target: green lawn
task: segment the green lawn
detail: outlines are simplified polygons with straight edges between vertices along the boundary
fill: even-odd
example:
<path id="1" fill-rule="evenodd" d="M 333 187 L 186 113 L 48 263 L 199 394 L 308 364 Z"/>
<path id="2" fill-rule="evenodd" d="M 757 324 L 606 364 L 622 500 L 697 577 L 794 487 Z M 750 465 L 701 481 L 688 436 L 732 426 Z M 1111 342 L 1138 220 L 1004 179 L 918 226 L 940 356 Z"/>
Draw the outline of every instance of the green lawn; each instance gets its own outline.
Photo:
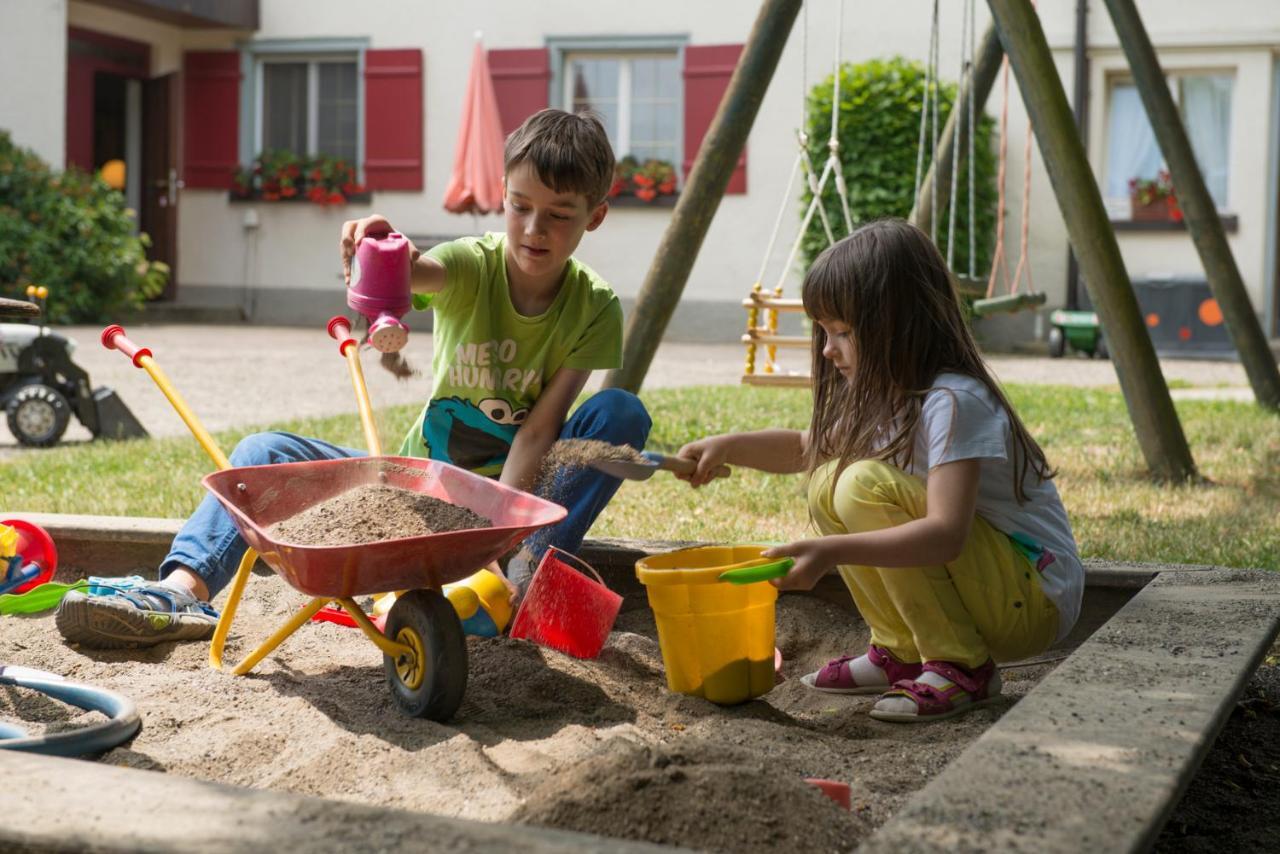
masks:
<path id="1" fill-rule="evenodd" d="M 1148 482 L 1121 396 L 1117 391 L 1038 386 L 1010 386 L 1008 390 L 1022 417 L 1060 471 L 1058 483 L 1084 556 L 1121 560 L 1202 563 L 1244 567 L 1280 567 L 1280 419 L 1250 404 L 1185 400 L 1176 406 L 1206 485 L 1163 487 Z M 28 453 L 0 466 L 5 478 L 5 509 L 47 512 L 184 517 L 202 496 L 199 479 L 212 465 L 192 438 L 127 443 L 96 443 Z M 711 540 L 780 540 L 804 536 L 808 525 L 801 479 L 743 471 L 695 492 L 666 474 L 624 485 L 592 531 L 593 536 Z M 808 418 L 808 391 L 726 386 L 651 391 L 643 395 L 655 421 L 649 447 L 669 451 L 705 433 L 779 426 L 803 427 Z M 364 445 L 355 413 L 350 416 L 283 422 L 270 425 L 359 447 Z M 381 434 L 392 449 L 417 412 L 413 407 L 395 407 L 378 412 Z M 246 431 L 218 433 L 217 438 L 227 452 Z"/>

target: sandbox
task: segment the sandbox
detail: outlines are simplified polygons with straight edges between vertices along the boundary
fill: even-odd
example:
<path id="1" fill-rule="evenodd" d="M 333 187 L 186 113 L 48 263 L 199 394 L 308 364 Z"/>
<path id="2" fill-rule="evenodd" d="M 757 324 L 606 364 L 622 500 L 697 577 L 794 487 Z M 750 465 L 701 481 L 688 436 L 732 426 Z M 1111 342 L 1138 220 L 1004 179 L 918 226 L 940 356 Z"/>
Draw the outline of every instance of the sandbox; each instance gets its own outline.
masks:
<path id="1" fill-rule="evenodd" d="M 1075 645 L 1127 601 L 1133 590 L 1091 589 L 1081 625 L 1061 650 L 1004 672 L 1005 700 L 944 725 L 902 726 L 871 721 L 866 714 L 874 698 L 825 696 L 805 688 L 797 678 L 837 654 L 866 647 L 867 629 L 834 584 L 812 594 L 786 594 L 779 600 L 777 643 L 784 656 L 783 681 L 761 699 L 731 708 L 667 692 L 653 618 L 639 590 L 631 586 L 613 634 L 598 660 L 583 661 L 511 638 L 468 639 L 470 678 L 462 708 L 447 725 L 400 715 L 384 687 L 381 656 L 358 632 L 329 624 L 308 624 L 251 674 L 236 678 L 209 669 L 206 643 L 167 645 L 143 651 L 107 652 L 65 647 L 49 616 L 0 619 L 0 644 L 11 660 L 119 691 L 136 700 L 145 723 L 136 740 L 101 757 L 100 762 L 193 778 L 491 822 L 516 822 L 719 851 L 849 850 L 875 830 L 1022 696 Z M 306 599 L 271 572 L 258 571 L 249 584 L 227 652 L 234 657 L 250 649 Z M 32 732 L 82 723 L 72 710 L 27 692 L 0 690 L 0 718 L 25 720 Z M 804 781 L 805 776 L 835 779 L 852 785 L 852 810 L 845 812 Z M 625 571 L 605 576 L 626 589 Z"/>

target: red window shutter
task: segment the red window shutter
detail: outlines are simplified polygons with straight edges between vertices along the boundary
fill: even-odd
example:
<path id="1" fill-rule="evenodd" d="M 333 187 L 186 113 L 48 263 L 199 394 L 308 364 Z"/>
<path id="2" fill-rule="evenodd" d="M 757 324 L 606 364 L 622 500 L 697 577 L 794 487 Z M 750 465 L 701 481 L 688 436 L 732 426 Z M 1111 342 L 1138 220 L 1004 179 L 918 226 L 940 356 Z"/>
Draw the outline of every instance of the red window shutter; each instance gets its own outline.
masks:
<path id="1" fill-rule="evenodd" d="M 422 190 L 424 185 L 423 111 L 424 107 L 423 62 L 421 49 L 398 49 L 394 50 L 368 50 L 365 55 L 365 183 L 370 190 Z"/>
<path id="2" fill-rule="evenodd" d="M 183 158 L 185 187 L 190 188 L 230 189 L 234 172 L 238 165 L 240 54 L 235 51 L 193 51 L 185 53 L 183 71 L 183 104 L 184 126 Z"/>
<path id="3" fill-rule="evenodd" d="M 500 49 L 488 51 L 488 62 L 498 104 L 504 134 L 508 135 L 515 130 L 531 115 L 549 106 L 550 66 L 549 50 L 542 48 L 529 49 Z"/>
<path id="4" fill-rule="evenodd" d="M 706 46 L 689 46 L 685 48 L 684 89 L 684 155 L 683 172 L 687 179 L 704 138 L 718 109 L 737 64 L 743 44 Z M 726 193 L 739 194 L 746 192 L 746 152 L 745 147 L 727 185 Z"/>

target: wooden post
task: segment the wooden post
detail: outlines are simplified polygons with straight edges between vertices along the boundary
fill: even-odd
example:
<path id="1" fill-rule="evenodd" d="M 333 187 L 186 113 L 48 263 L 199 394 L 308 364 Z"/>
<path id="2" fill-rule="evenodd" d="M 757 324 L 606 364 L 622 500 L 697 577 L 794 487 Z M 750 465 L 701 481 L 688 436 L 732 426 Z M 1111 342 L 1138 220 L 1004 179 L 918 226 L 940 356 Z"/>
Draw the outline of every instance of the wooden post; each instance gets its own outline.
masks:
<path id="1" fill-rule="evenodd" d="M 1100 318 L 1141 451 L 1152 475 L 1161 480 L 1179 482 L 1197 477 L 1194 462 L 1140 312 L 1105 208 L 1036 12 L 1028 0 L 988 0 L 996 27 L 1021 91 L 1071 242 L 1076 251 L 1094 307 Z"/>
<path id="2" fill-rule="evenodd" d="M 1157 140 L 1168 166 L 1185 222 L 1201 259 L 1210 288 L 1221 309 L 1228 331 L 1244 365 L 1258 403 L 1272 410 L 1280 410 L 1280 372 L 1249 298 L 1224 232 L 1214 202 L 1207 189 L 1159 61 L 1133 0 L 1105 0 Z"/>
<path id="3" fill-rule="evenodd" d="M 940 135 L 937 159 L 931 163 L 921 183 L 919 195 L 908 219 L 926 233 L 930 233 L 934 215 L 932 209 L 932 185 L 938 175 L 944 176 L 938 187 L 938 207 L 945 210 L 950 203 L 953 139 L 959 125 L 959 147 L 962 152 L 967 152 L 969 130 L 967 121 L 969 89 L 972 85 L 975 98 L 975 120 L 980 121 L 1004 54 L 993 24 L 984 33 L 972 67 L 962 83 Z"/>
<path id="4" fill-rule="evenodd" d="M 801 0 L 764 0 L 744 49 L 655 254 L 626 327 L 622 368 L 607 374 L 604 385 L 638 392 L 685 286 L 692 267 L 747 138 L 801 6 Z"/>

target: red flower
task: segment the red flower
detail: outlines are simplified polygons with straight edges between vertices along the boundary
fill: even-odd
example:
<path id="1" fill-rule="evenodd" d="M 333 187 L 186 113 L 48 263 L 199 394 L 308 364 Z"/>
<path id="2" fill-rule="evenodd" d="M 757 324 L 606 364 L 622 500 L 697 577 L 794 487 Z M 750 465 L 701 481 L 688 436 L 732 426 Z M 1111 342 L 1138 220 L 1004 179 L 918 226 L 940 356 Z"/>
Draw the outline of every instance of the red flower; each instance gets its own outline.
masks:
<path id="1" fill-rule="evenodd" d="M 608 195 L 610 197 L 615 197 L 620 194 L 627 184 L 624 179 L 615 179 L 609 190 Z"/>
<path id="2" fill-rule="evenodd" d="M 280 194 L 276 192 L 270 192 L 264 191 L 262 195 L 263 200 L 270 201 L 274 201 L 279 200 Z"/>
<path id="3" fill-rule="evenodd" d="M 655 190 L 650 188 L 645 187 L 636 191 L 635 195 L 643 201 L 648 202 L 655 198 L 657 194 Z"/>
<path id="4" fill-rule="evenodd" d="M 297 177 L 300 175 L 301 171 L 299 166 L 295 164 L 290 164 L 285 171 L 288 177 Z"/>
<path id="5" fill-rule="evenodd" d="M 312 169 L 309 175 L 310 180 L 315 181 L 320 181 L 323 177 L 323 172 L 318 168 L 314 168 L 316 169 Z"/>
<path id="6" fill-rule="evenodd" d="M 336 205 L 345 203 L 345 197 L 339 192 L 334 192 L 329 194 L 327 201 L 330 204 Z"/>
<path id="7" fill-rule="evenodd" d="M 633 180 L 636 185 L 643 188 L 648 188 L 654 186 L 654 181 L 650 178 L 642 174 L 637 174 L 633 176 Z"/>
<path id="8" fill-rule="evenodd" d="M 362 188 L 358 185 L 349 181 L 342 184 L 342 191 L 345 195 L 350 196 L 358 193 L 362 191 Z"/>
<path id="9" fill-rule="evenodd" d="M 657 189 L 660 194 L 670 194 L 674 192 L 676 185 L 676 181 L 673 179 L 669 179 L 658 185 Z"/>
<path id="10" fill-rule="evenodd" d="M 297 195 L 297 189 L 291 185 L 281 188 L 281 195 L 285 198 L 291 198 Z"/>

